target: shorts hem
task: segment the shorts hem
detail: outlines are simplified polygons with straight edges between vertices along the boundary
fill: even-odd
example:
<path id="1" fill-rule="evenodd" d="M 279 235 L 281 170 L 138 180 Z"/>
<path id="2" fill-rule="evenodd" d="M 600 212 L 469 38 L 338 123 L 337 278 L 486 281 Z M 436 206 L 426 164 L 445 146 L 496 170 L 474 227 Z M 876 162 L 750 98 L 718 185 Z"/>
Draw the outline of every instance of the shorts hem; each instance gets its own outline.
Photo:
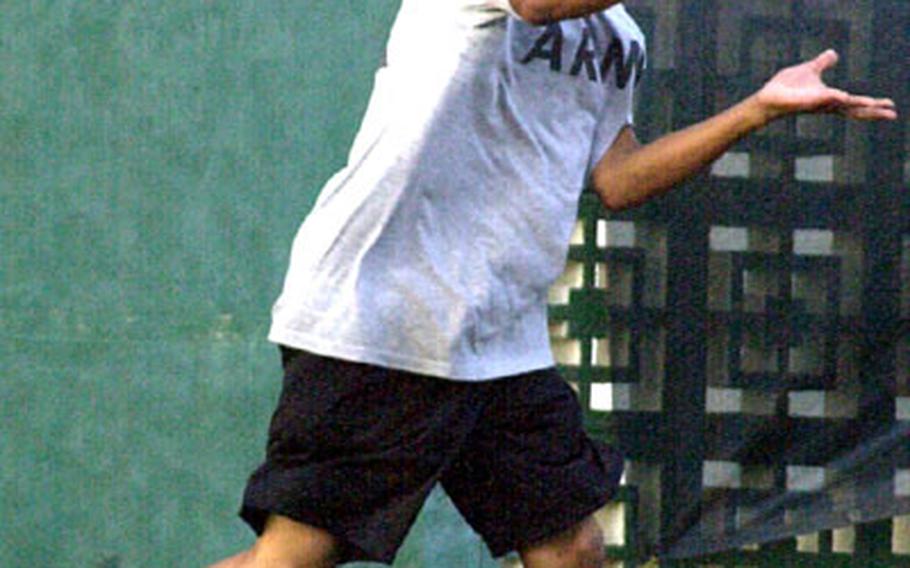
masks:
<path id="1" fill-rule="evenodd" d="M 512 552 L 537 545 L 559 535 L 580 523 L 614 500 L 619 490 L 624 467 L 622 455 L 608 444 L 595 440 L 591 440 L 597 459 L 600 463 L 605 478 L 602 492 L 579 499 L 568 511 L 554 509 L 548 514 L 541 514 L 539 518 L 555 519 L 560 522 L 546 523 L 542 522 L 531 526 L 526 534 L 513 536 L 509 544 L 504 538 L 487 545 L 494 558 L 499 558 Z"/>
<path id="2" fill-rule="evenodd" d="M 539 525 L 527 534 L 517 539 L 511 544 L 500 543 L 486 544 L 492 556 L 497 559 L 501 558 L 512 552 L 518 552 L 523 549 L 533 547 L 561 534 L 582 522 L 608 504 L 611 500 L 610 495 L 606 495 L 595 503 L 584 506 L 580 506 L 569 513 L 561 516 L 561 522 L 548 525 Z"/>
<path id="3" fill-rule="evenodd" d="M 279 507 L 264 507 L 248 504 L 244 504 L 238 513 L 241 519 L 247 523 L 257 536 L 261 536 L 264 530 L 266 521 L 270 515 L 279 515 L 304 524 L 326 531 L 336 539 L 339 547 L 337 561 L 338 565 L 355 562 L 372 562 L 390 566 L 394 563 L 395 554 L 371 552 L 353 542 L 343 528 L 330 527 L 316 515 L 298 511 L 286 511 Z"/>

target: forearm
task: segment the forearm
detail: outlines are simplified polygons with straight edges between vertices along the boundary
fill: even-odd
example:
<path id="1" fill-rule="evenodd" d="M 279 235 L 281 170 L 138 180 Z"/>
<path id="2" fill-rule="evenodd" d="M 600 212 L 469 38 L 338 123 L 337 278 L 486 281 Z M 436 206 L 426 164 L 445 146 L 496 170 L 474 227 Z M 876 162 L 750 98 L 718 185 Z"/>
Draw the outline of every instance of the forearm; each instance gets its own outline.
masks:
<path id="1" fill-rule="evenodd" d="M 520 17 L 530 23 L 538 25 L 560 20 L 583 17 L 606 9 L 621 2 L 621 0 L 511 0 L 512 7 Z"/>
<path id="2" fill-rule="evenodd" d="M 781 70 L 754 95 L 717 116 L 688 128 L 666 136 L 649 145 L 639 146 L 631 134 L 623 133 L 596 166 L 592 178 L 594 188 L 608 208 L 621 209 L 637 205 L 668 190 L 676 184 L 695 174 L 718 158 L 740 139 L 777 118 L 800 113 L 835 112 L 856 120 L 895 120 L 898 115 L 894 100 L 853 94 L 826 86 L 821 74 L 839 61 L 836 51 L 828 50 L 812 60 Z"/>
<path id="3" fill-rule="evenodd" d="M 652 143 L 629 150 L 606 156 L 594 171 L 592 184 L 607 208 L 615 210 L 636 206 L 667 191 L 675 185 L 699 172 L 721 156 L 738 141 L 766 124 L 771 118 L 754 95 L 710 119 L 665 136 Z"/>

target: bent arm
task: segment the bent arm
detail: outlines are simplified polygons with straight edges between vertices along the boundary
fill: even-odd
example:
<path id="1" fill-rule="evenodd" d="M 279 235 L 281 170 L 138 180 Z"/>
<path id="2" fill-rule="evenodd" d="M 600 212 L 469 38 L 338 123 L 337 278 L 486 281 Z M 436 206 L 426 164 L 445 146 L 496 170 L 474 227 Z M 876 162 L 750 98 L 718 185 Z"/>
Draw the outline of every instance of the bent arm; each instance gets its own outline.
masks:
<path id="1" fill-rule="evenodd" d="M 630 128 L 625 129 L 593 169 L 591 183 L 606 207 L 615 210 L 635 206 L 661 194 L 709 165 L 744 137 L 780 117 L 802 112 L 836 112 L 852 118 L 864 120 L 894 120 L 897 116 L 894 101 L 854 95 L 828 87 L 821 80 L 822 73 L 837 62 L 837 54 L 829 50 L 813 60 L 781 71 L 757 93 L 718 115 L 697 124 L 663 137 L 648 145 L 639 146 Z"/>
<path id="2" fill-rule="evenodd" d="M 536 25 L 567 19 L 583 17 L 606 9 L 621 2 L 621 0 L 509 0 L 514 11 L 526 22 Z"/>

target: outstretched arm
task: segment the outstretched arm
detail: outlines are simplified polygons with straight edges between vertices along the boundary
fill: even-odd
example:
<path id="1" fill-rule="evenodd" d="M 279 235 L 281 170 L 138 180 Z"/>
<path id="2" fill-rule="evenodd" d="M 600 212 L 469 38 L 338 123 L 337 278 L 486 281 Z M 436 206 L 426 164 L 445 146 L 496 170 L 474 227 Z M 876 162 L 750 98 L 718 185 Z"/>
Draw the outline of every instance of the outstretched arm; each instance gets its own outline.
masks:
<path id="1" fill-rule="evenodd" d="M 830 49 L 813 60 L 780 71 L 760 91 L 731 108 L 705 121 L 663 137 L 648 145 L 639 146 L 630 127 L 625 129 L 610 149 L 597 164 L 592 175 L 592 185 L 606 207 L 616 210 L 635 206 L 665 192 L 678 183 L 695 174 L 718 158 L 742 138 L 779 118 L 796 113 L 837 113 L 859 120 L 894 120 L 897 116 L 894 101 L 855 95 L 826 86 L 821 75 L 838 62 L 838 55 Z"/>

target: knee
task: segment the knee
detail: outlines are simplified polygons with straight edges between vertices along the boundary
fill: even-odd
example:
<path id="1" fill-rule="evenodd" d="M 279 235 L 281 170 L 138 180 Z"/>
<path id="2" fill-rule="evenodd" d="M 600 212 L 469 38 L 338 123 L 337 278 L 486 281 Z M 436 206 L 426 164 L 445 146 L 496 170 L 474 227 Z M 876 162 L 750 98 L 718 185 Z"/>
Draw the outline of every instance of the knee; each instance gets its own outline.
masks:
<path id="1" fill-rule="evenodd" d="M 596 522 L 590 522 L 576 537 L 572 543 L 572 555 L 576 560 L 575 565 L 579 568 L 601 568 L 604 564 L 606 560 L 604 539 L 602 531 Z"/>
<path id="2" fill-rule="evenodd" d="M 287 518 L 272 515 L 268 520 L 264 531 L 250 552 L 251 567 L 260 568 L 331 568 L 335 566 L 338 547 L 335 539 L 327 531 L 295 522 Z"/>
<path id="3" fill-rule="evenodd" d="M 289 554 L 285 551 L 256 545 L 250 552 L 248 568 L 333 568 L 335 564 L 334 560 L 326 554 L 314 553 L 297 553 Z"/>
<path id="4" fill-rule="evenodd" d="M 300 568 L 308 565 L 291 559 L 273 556 L 268 551 L 264 551 L 259 547 L 255 547 L 224 560 L 216 564 L 209 566 L 209 568 Z"/>
<path id="5" fill-rule="evenodd" d="M 601 568 L 605 562 L 604 540 L 602 532 L 598 524 L 592 517 L 582 522 L 571 529 L 547 541 L 521 551 L 521 557 L 526 568 Z"/>

